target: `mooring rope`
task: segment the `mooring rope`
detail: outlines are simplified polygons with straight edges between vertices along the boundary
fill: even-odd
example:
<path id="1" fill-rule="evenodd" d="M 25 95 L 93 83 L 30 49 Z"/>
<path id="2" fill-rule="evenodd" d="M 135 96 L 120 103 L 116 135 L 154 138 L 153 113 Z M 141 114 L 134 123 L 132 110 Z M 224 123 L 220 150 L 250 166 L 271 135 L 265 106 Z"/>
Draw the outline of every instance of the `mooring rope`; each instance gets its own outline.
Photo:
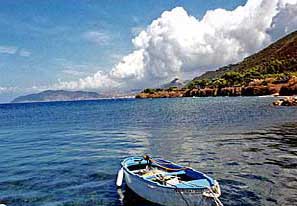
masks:
<path id="1" fill-rule="evenodd" d="M 182 190 L 181 192 L 177 186 L 166 182 L 166 184 L 170 185 L 174 187 L 175 187 L 176 190 L 180 195 L 185 202 L 187 206 L 190 206 L 188 202 L 184 196 L 183 197 Z"/>
<path id="2" fill-rule="evenodd" d="M 215 202 L 217 206 L 223 206 L 223 204 L 215 194 L 211 188 L 210 187 L 208 188 L 209 190 L 212 194 Z"/>
<path id="3" fill-rule="evenodd" d="M 216 206 L 223 206 L 223 204 L 219 199 L 211 188 L 212 187 L 207 187 L 208 190 L 212 193 L 214 200 L 216 204 Z M 198 187 L 200 186 L 193 183 L 190 183 L 183 181 L 180 180 L 183 184 L 192 186 L 197 187 Z"/>
<path id="4" fill-rule="evenodd" d="M 168 171 L 178 171 L 188 169 L 188 167 L 182 167 L 177 169 L 171 168 L 166 167 L 160 164 L 158 161 L 151 158 L 147 155 L 144 155 L 144 160 L 146 160 L 156 164 L 159 167 Z M 223 204 L 219 199 L 214 192 L 211 187 L 207 187 L 207 188 L 212 195 L 213 199 L 214 197 L 214 201 L 216 204 L 216 206 L 223 206 Z M 189 206 L 189 204 L 185 198 L 182 193 L 176 185 L 173 185 L 166 182 L 168 184 L 176 188 L 176 189 L 181 196 L 182 198 L 185 202 L 187 206 Z M 180 180 L 182 183 L 190 185 L 196 187 L 200 187 L 200 186 L 193 183 L 191 183 L 185 182 Z M 172 164 L 170 163 L 162 163 L 165 164 Z"/>

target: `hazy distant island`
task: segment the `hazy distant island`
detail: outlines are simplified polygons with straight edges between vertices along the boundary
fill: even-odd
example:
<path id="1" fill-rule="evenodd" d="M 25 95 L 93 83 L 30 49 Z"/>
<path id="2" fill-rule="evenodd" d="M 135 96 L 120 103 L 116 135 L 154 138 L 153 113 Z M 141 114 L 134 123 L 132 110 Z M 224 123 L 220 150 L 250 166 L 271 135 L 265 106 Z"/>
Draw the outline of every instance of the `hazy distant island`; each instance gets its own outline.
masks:
<path id="1" fill-rule="evenodd" d="M 136 98 L 159 98 L 182 97 L 191 97 L 195 96 L 199 97 L 212 96 L 247 96 L 278 95 L 288 96 L 293 95 L 297 95 L 297 30 L 279 40 L 257 53 L 246 58 L 241 62 L 223 67 L 215 71 L 209 71 L 183 85 L 176 79 L 168 85 L 172 85 L 168 88 L 147 88 L 137 95 Z"/>
<path id="2" fill-rule="evenodd" d="M 66 101 L 85 100 L 89 100 L 102 98 L 105 97 L 95 92 L 79 91 L 75 91 L 55 90 L 47 90 L 39 93 L 26 95 L 18 97 L 13 100 L 12 103 L 16 103 L 33 102 L 41 102 L 60 101 Z"/>

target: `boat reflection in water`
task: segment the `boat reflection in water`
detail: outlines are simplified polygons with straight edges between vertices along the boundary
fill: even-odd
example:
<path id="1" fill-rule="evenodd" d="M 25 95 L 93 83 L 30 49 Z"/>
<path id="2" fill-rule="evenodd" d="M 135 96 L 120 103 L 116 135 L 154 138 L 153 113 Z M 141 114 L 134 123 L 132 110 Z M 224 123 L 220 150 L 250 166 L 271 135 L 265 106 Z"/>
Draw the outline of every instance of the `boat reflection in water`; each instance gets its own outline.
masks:
<path id="1" fill-rule="evenodd" d="M 120 188 L 117 189 L 117 191 L 120 203 L 121 206 L 160 206 L 158 205 L 153 203 L 146 200 L 139 196 L 130 189 L 129 187 L 125 186 L 124 189 Z"/>

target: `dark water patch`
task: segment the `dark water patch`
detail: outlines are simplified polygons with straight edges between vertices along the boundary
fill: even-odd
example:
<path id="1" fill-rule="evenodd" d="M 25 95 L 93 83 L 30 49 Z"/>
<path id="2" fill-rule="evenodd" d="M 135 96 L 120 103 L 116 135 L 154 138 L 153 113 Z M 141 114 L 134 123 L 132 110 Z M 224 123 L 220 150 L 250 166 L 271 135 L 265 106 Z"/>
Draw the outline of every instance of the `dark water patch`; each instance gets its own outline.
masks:
<path id="1" fill-rule="evenodd" d="M 269 202 L 270 202 L 274 204 L 277 204 L 277 200 L 273 198 L 270 198 L 270 197 L 266 199 L 268 203 Z"/>
<path id="2" fill-rule="evenodd" d="M 22 206 L 33 205 L 37 205 L 41 203 L 46 201 L 48 197 L 46 195 L 39 193 L 32 192 L 26 193 L 24 191 L 24 193 L 17 195 L 5 196 L 7 197 L 0 198 L 1 203 L 5 203 L 7 205 L 17 205 Z"/>
<path id="3" fill-rule="evenodd" d="M 236 176 L 248 179 L 257 180 L 264 181 L 274 184 L 274 182 L 270 180 L 268 180 L 270 179 L 259 175 L 247 174 L 240 174 Z"/>
<path id="4" fill-rule="evenodd" d="M 226 163 L 225 164 L 225 165 L 230 166 L 236 166 L 241 165 L 237 162 L 228 162 Z"/>
<path id="5" fill-rule="evenodd" d="M 34 178 L 33 177 L 29 178 L 22 178 L 18 177 L 14 177 L 12 178 L 8 178 L 8 180 L 0 182 L 0 189 L 4 191 L 7 189 L 12 190 L 27 187 L 31 185 Z"/>
<path id="6" fill-rule="evenodd" d="M 236 186 L 240 188 L 241 187 L 246 187 L 246 184 L 243 183 L 239 181 L 228 179 L 220 179 L 220 183 L 226 185 L 226 186 L 228 185 L 236 187 Z"/>
<path id="7" fill-rule="evenodd" d="M 255 148 L 251 147 L 253 148 L 248 148 L 242 151 L 247 152 L 259 152 L 265 150 L 260 148 Z"/>
<path id="8" fill-rule="evenodd" d="M 297 168 L 297 163 L 294 161 L 292 162 L 284 160 L 285 161 L 280 160 L 266 159 L 269 161 L 263 162 L 266 164 L 277 165 L 281 167 L 281 168 L 288 169 L 293 169 Z"/>
<path id="9" fill-rule="evenodd" d="M 108 180 L 114 180 L 116 176 L 117 175 L 111 174 L 97 172 L 89 175 L 88 174 L 88 178 L 91 180 L 97 181 Z"/>

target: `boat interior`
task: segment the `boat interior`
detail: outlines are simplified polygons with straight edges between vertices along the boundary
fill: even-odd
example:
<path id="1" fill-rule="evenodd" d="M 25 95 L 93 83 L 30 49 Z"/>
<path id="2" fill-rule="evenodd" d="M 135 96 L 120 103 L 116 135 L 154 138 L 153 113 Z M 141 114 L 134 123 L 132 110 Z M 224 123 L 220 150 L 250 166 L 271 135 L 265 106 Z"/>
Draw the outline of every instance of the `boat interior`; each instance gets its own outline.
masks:
<path id="1" fill-rule="evenodd" d="M 152 163 L 142 159 L 138 159 L 136 160 L 132 160 L 126 163 L 126 168 L 132 173 L 143 178 L 144 179 L 155 183 L 159 185 L 170 187 L 191 189 L 198 188 L 208 188 L 214 186 L 214 180 L 202 173 L 194 170 L 190 168 L 180 166 L 170 162 L 163 160 L 158 160 Z"/>

